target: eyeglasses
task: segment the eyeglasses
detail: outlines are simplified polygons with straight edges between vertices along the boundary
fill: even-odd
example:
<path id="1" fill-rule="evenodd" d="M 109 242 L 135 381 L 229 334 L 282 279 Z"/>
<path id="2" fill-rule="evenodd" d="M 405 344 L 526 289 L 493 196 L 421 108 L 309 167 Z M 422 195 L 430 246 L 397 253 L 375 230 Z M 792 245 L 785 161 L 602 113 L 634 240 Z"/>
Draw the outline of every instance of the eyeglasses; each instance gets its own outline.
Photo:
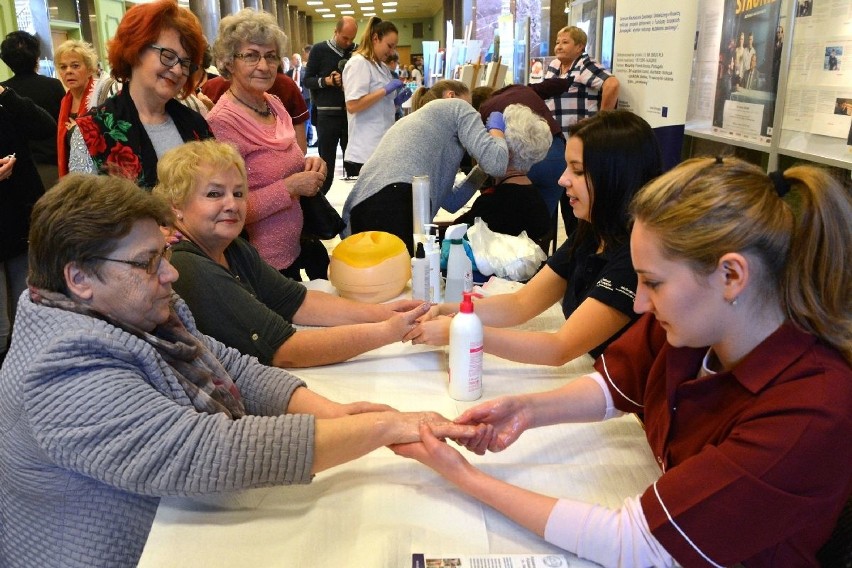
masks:
<path id="1" fill-rule="evenodd" d="M 150 48 L 159 51 L 161 64 L 168 68 L 172 68 L 175 64 L 180 63 L 181 67 L 184 72 L 184 75 L 188 76 L 198 70 L 198 65 L 194 64 L 190 58 L 181 58 L 177 52 L 169 48 L 164 47 L 151 43 Z"/>
<path id="2" fill-rule="evenodd" d="M 121 263 L 129 265 L 135 268 L 145 270 L 148 275 L 156 275 L 164 258 L 168 262 L 172 256 L 172 249 L 167 245 L 162 251 L 155 253 L 146 261 L 139 261 L 119 259 L 104 257 L 91 257 L 94 259 Z"/>
<path id="3" fill-rule="evenodd" d="M 257 65 L 262 57 L 266 61 L 268 65 L 277 67 L 281 60 L 280 56 L 271 52 L 265 54 L 261 56 L 257 51 L 250 51 L 245 53 L 235 53 L 233 57 L 242 59 L 245 64 L 253 66 Z"/>

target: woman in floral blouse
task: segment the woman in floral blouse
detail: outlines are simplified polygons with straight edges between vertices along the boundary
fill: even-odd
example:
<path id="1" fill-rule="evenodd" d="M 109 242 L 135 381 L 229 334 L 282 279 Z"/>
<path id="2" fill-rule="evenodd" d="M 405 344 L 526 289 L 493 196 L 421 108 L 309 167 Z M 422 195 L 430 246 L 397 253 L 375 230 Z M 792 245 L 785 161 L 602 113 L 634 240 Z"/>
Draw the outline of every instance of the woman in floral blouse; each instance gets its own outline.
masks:
<path id="1" fill-rule="evenodd" d="M 72 136 L 69 169 L 73 171 L 122 175 L 149 189 L 157 182 L 156 169 L 157 161 L 166 151 L 187 141 L 213 137 L 209 127 L 201 115 L 175 100 L 175 96 L 192 92 L 199 76 L 197 72 L 206 46 L 199 21 L 189 10 L 179 7 L 174 0 L 161 0 L 150 4 L 140 4 L 127 11 L 109 45 L 109 60 L 113 77 L 123 84 L 122 91 L 77 121 L 78 129 Z"/>

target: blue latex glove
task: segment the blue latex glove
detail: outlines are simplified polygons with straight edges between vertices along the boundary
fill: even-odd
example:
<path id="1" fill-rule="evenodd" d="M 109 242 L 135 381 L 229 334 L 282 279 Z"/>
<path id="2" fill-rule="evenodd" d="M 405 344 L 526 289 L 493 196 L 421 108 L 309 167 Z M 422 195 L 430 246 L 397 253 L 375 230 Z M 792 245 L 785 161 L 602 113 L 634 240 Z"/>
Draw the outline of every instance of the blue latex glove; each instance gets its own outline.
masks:
<path id="1" fill-rule="evenodd" d="M 401 106 L 405 102 L 411 97 L 413 93 L 409 88 L 405 87 L 399 93 L 394 99 L 394 106 Z"/>
<path id="2" fill-rule="evenodd" d="M 495 111 L 490 113 L 486 121 L 485 125 L 487 130 L 496 129 L 505 132 L 505 122 L 502 112 Z"/>
<path id="3" fill-rule="evenodd" d="M 385 93 L 387 95 L 403 86 L 405 84 L 401 80 L 397 79 L 393 79 L 384 86 Z"/>

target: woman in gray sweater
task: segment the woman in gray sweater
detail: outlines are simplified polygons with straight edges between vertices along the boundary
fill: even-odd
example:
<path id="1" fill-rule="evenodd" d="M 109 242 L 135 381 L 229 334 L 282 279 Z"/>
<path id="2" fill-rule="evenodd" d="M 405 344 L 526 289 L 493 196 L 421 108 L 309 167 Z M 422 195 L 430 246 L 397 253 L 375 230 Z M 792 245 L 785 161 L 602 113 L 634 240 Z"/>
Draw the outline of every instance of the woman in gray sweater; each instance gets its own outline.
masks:
<path id="1" fill-rule="evenodd" d="M 431 190 L 431 217 L 442 207 L 454 213 L 471 198 L 478 187 L 454 187 L 455 177 L 466 150 L 487 175 L 502 176 L 506 171 L 509 153 L 503 134 L 505 127 L 501 113 L 495 113 L 484 126 L 478 113 L 472 106 L 469 88 L 459 81 L 441 80 L 430 89 L 421 87 L 413 97 L 413 107 L 419 109 L 394 124 L 383 137 L 378 147 L 365 164 L 344 206 L 343 216 L 348 225 L 346 235 L 371 230 L 385 231 L 399 236 L 413 252 L 412 177 L 429 175 Z"/>
<path id="2" fill-rule="evenodd" d="M 316 473 L 365 454 L 381 446 L 419 440 L 418 424 L 428 422 L 437 436 L 462 437 L 478 429 L 452 424 L 434 413 L 395 413 L 387 406 L 363 402 L 338 404 L 311 392 L 302 381 L 282 370 L 268 367 L 198 332 L 187 306 L 170 289 L 177 276 L 160 225 L 171 221 L 168 205 L 126 180 L 116 177 L 70 174 L 35 204 L 30 233 L 30 289 L 21 296 L 11 348 L 0 373 L 0 567 L 127 567 L 137 565 L 161 496 L 194 496 L 268 486 L 310 482 Z"/>

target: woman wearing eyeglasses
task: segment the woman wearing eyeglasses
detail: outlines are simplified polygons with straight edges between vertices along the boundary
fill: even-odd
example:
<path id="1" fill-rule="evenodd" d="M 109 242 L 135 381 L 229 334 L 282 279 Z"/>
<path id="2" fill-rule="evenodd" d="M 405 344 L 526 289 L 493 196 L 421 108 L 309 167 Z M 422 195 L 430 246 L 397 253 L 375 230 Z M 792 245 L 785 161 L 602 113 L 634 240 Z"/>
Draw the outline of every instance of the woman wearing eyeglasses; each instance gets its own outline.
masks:
<path id="1" fill-rule="evenodd" d="M 233 144 L 245 160 L 249 190 L 246 228 L 250 240 L 265 262 L 294 280 L 301 280 L 300 269 L 305 266 L 309 274 L 314 271 L 305 258 L 300 259 L 301 250 L 300 239 L 303 223 L 300 197 L 315 195 L 324 182 L 327 172 L 326 163 L 317 156 L 306 157 L 297 142 L 292 120 L 281 101 L 266 92 L 273 84 L 287 38 L 270 14 L 249 9 L 245 9 L 221 20 L 213 51 L 214 59 L 222 77 L 231 81 L 231 86 L 208 114 L 207 119 L 217 139 Z M 327 256 L 322 260 L 327 267 Z"/>
<path id="2" fill-rule="evenodd" d="M 174 99 L 179 94 L 189 95 L 194 89 L 198 76 L 195 72 L 200 64 L 206 44 L 199 21 L 189 10 L 179 7 L 174 0 L 161 0 L 148 4 L 138 4 L 126 12 L 109 44 L 108 56 L 112 77 L 123 84 L 122 91 L 77 121 L 78 129 L 72 134 L 69 167 L 70 171 L 121 175 L 150 190 L 157 182 L 156 169 L 157 161 L 166 151 L 187 141 L 213 137 L 203 116 Z"/>
<path id="3" fill-rule="evenodd" d="M 129 568 L 137 565 L 162 496 L 194 497 L 276 485 L 311 483 L 313 475 L 387 445 L 420 440 L 419 425 L 428 422 L 435 436 L 466 439 L 488 428 L 454 424 L 431 412 L 396 412 L 382 404 L 358 402 L 335 403 L 309 390 L 303 381 L 285 371 L 269 367 L 198 332 L 188 307 L 171 289 L 179 275 L 170 262 L 160 226 L 173 220 L 168 204 L 119 177 L 72 174 L 65 177 L 35 204 L 30 234 L 29 290 L 20 296 L 12 344 L 0 374 L 0 567 Z"/>

